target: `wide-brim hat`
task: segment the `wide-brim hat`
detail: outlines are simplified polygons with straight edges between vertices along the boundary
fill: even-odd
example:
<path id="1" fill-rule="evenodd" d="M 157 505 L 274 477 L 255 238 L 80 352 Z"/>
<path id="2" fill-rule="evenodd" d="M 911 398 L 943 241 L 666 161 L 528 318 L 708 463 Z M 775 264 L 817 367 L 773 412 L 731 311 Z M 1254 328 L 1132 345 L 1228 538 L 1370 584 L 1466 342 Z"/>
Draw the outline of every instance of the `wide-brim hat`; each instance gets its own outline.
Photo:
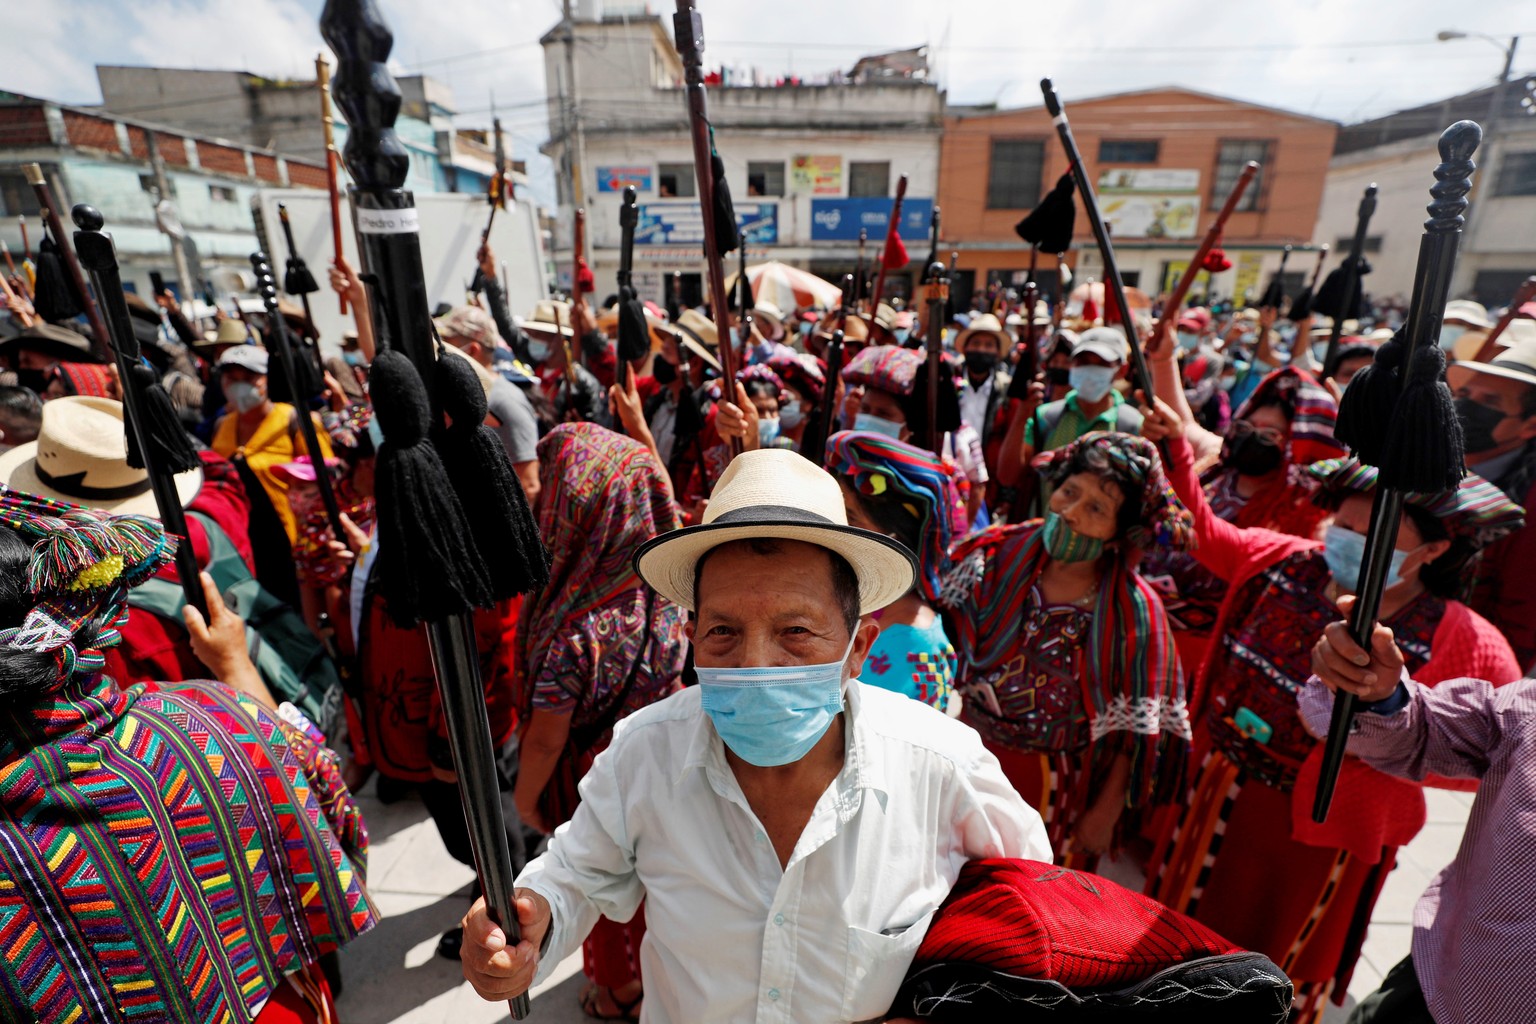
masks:
<path id="1" fill-rule="evenodd" d="M 785 320 L 785 314 L 773 303 L 763 300 L 755 303 L 752 313 L 754 323 L 769 341 L 778 341 L 783 339 L 786 333 Z"/>
<path id="2" fill-rule="evenodd" d="M 215 331 L 205 333 L 202 339 L 193 342 L 193 347 L 200 349 L 221 345 L 241 345 L 248 341 L 247 329 L 241 321 L 233 319 L 220 319 Z"/>
<path id="3" fill-rule="evenodd" d="M 641 547 L 635 558 L 636 572 L 659 594 L 688 611 L 696 610 L 694 587 L 697 564 L 707 553 L 720 545 L 740 540 L 773 539 L 804 542 L 822 547 L 846 559 L 859 581 L 861 615 L 883 608 L 907 594 L 916 583 L 916 557 L 899 542 L 880 534 L 848 526 L 842 490 L 832 476 L 794 452 L 782 449 L 759 449 L 737 456 L 721 477 L 709 499 L 702 524 L 659 536 Z"/>
<path id="4" fill-rule="evenodd" d="M 1536 388 L 1536 337 L 1517 339 L 1514 343 L 1499 350 L 1491 362 L 1459 361 L 1452 363 L 1447 370 L 1447 382 L 1453 391 L 1457 390 L 1475 373 L 1491 375 L 1515 380 Z"/>
<path id="5" fill-rule="evenodd" d="M 1470 300 L 1454 299 L 1446 302 L 1441 322 L 1456 321 L 1475 328 L 1486 329 L 1490 328 L 1495 324 L 1482 304 Z"/>
<path id="6" fill-rule="evenodd" d="M 1000 351 L 1007 351 L 1013 340 L 1002 324 L 994 314 L 983 313 L 972 317 L 967 327 L 958 334 L 955 341 L 955 349 L 962 351 L 969 338 L 977 334 L 990 334 L 997 338 Z"/>
<path id="7" fill-rule="evenodd" d="M 127 465 L 125 425 L 121 403 L 104 398 L 69 396 L 44 403 L 38 438 L 0 455 L 0 482 L 9 489 L 117 514 L 138 514 L 156 518 L 160 517 L 147 472 Z M 200 467 L 179 474 L 173 479 L 178 499 L 185 506 L 201 489 L 203 477 Z"/>
<path id="8" fill-rule="evenodd" d="M 573 333 L 570 303 L 553 300 L 543 300 L 537 303 L 531 316 L 521 324 L 523 330 L 553 335 L 558 334 L 569 338 Z"/>
<path id="9" fill-rule="evenodd" d="M 80 333 L 41 321 L 0 343 L 0 355 L 25 350 L 38 352 L 51 359 L 75 362 L 100 362 L 92 351 L 90 340 Z"/>

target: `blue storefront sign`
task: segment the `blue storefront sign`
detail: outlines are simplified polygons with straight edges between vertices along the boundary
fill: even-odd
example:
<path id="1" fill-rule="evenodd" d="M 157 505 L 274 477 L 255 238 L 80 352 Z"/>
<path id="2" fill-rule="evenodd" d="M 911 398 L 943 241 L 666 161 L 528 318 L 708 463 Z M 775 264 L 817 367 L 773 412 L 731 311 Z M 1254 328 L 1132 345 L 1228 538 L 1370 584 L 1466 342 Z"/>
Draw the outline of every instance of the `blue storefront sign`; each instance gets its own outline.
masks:
<path id="1" fill-rule="evenodd" d="M 880 241 L 885 237 L 892 201 L 889 197 L 811 199 L 812 215 L 811 239 L 817 241 L 856 241 L 862 228 L 871 241 Z M 933 199 L 907 197 L 903 204 L 899 234 L 905 240 L 922 240 L 929 236 Z"/>
<path id="2" fill-rule="evenodd" d="M 633 185 L 639 193 L 651 192 L 653 188 L 651 166 L 598 166 L 597 171 L 597 187 L 599 192 L 622 192 L 625 187 Z"/>
<path id="3" fill-rule="evenodd" d="M 697 202 L 685 202 L 640 204 L 638 208 L 639 216 L 635 234 L 635 245 L 660 245 L 703 244 L 702 212 Z M 746 242 L 751 245 L 770 245 L 778 243 L 777 203 L 736 203 L 735 208 L 738 226 Z"/>

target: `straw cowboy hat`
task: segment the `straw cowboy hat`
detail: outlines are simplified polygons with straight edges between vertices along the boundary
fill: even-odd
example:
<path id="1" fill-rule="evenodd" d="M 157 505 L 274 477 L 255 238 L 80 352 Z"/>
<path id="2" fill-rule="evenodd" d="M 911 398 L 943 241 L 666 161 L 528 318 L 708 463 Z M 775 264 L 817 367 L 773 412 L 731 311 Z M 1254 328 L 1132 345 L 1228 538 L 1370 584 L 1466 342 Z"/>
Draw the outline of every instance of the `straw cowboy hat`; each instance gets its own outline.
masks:
<path id="1" fill-rule="evenodd" d="M 977 334 L 986 334 L 994 336 L 1001 350 L 1006 352 L 1013 340 L 995 315 L 990 313 L 983 313 L 973 317 L 966 328 L 960 332 L 955 341 L 956 351 L 963 349 L 969 338 Z"/>
<path id="2" fill-rule="evenodd" d="M 840 555 L 851 565 L 859 581 L 861 615 L 885 607 L 911 591 L 916 579 L 916 557 L 901 544 L 880 534 L 848 526 L 842 492 L 833 476 L 790 450 L 762 449 L 744 453 L 733 460 L 711 494 L 702 524 L 662 535 L 642 546 L 635 558 L 636 572 L 661 595 L 689 611 L 695 610 L 695 568 L 702 557 L 717 546 L 739 540 L 769 538 L 812 543 Z"/>
<path id="3" fill-rule="evenodd" d="M 223 345 L 243 345 L 249 340 L 246 328 L 241 321 L 234 319 L 221 319 L 215 331 L 205 332 L 203 338 L 193 343 L 193 348 L 202 349 Z"/>
<path id="4" fill-rule="evenodd" d="M 6 488 L 117 514 L 137 514 L 158 518 L 159 514 L 146 470 L 132 468 L 127 465 L 125 426 L 121 403 L 103 398 L 71 396 L 59 398 L 44 404 L 38 439 L 0 455 L 0 480 Z M 183 505 L 192 500 L 202 486 L 202 470 L 196 467 L 173 478 L 177 495 Z"/>
<path id="5" fill-rule="evenodd" d="M 1453 362 L 1447 369 L 1447 382 L 1454 391 L 1467 382 L 1474 373 L 1491 375 L 1515 380 L 1536 388 L 1536 337 L 1520 339 L 1508 346 L 1501 349 L 1490 362 L 1462 361 Z"/>
<path id="6" fill-rule="evenodd" d="M 536 306 L 531 316 L 520 325 L 524 331 L 533 331 L 551 335 L 558 334 L 568 337 L 573 335 L 570 303 L 554 300 L 541 300 Z"/>
<path id="7" fill-rule="evenodd" d="M 717 335 L 715 327 L 707 318 L 693 310 L 684 310 L 676 324 L 653 318 L 648 313 L 647 318 L 653 340 L 659 337 L 670 337 L 682 348 L 688 349 L 686 356 L 689 360 L 699 359 L 718 374 L 723 371 L 716 355 L 702 338 L 707 337 L 712 344 Z"/>

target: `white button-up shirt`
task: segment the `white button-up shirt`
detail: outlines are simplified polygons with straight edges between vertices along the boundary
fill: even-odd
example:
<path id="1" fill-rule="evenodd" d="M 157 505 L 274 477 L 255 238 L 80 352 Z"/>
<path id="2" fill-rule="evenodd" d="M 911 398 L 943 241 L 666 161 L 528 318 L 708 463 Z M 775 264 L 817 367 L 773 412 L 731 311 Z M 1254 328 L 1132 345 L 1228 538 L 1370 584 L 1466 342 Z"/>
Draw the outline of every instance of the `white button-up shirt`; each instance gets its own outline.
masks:
<path id="1" fill-rule="evenodd" d="M 578 947 L 600 915 L 624 922 L 646 901 L 647 932 L 641 955 L 646 987 L 646 1022 L 815 1022 L 879 1020 L 888 1010 L 934 913 L 967 861 L 992 856 L 1052 860 L 1042 820 L 1017 794 L 972 729 L 906 696 L 854 682 L 846 689 L 847 738 L 845 765 L 818 802 L 785 868 L 739 786 L 695 686 L 620 721 L 611 744 L 580 783 L 581 804 L 571 821 L 556 831 L 545 854 L 528 865 L 517 882 L 549 900 L 553 921 L 538 980 Z"/>

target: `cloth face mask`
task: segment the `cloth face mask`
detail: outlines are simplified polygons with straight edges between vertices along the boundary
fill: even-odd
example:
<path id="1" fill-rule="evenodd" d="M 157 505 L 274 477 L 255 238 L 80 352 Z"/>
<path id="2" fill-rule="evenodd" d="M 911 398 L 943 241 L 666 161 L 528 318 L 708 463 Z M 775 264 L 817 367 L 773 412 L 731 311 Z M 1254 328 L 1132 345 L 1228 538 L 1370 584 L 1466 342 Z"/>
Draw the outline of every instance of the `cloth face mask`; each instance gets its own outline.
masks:
<path id="1" fill-rule="evenodd" d="M 1117 368 L 1100 366 L 1077 366 L 1070 369 L 1069 382 L 1083 400 L 1093 403 L 1103 400 L 1111 389 Z"/>
<path id="2" fill-rule="evenodd" d="M 739 757 L 758 767 L 782 766 L 800 760 L 823 737 L 842 708 L 843 667 L 854 646 L 852 638 L 842 657 L 827 664 L 725 668 L 695 666 L 701 694 L 701 706 L 710 717 L 723 742 Z"/>
<path id="3" fill-rule="evenodd" d="M 800 425 L 803 419 L 803 413 L 801 403 L 797 400 L 791 400 L 781 406 L 779 421 L 783 428 L 792 429 Z"/>
<path id="4" fill-rule="evenodd" d="M 1042 529 L 1042 538 L 1047 552 L 1053 559 L 1063 562 L 1082 562 L 1096 559 L 1102 555 L 1105 542 L 1101 539 L 1086 536 L 1073 530 L 1059 514 L 1049 511 Z"/>

